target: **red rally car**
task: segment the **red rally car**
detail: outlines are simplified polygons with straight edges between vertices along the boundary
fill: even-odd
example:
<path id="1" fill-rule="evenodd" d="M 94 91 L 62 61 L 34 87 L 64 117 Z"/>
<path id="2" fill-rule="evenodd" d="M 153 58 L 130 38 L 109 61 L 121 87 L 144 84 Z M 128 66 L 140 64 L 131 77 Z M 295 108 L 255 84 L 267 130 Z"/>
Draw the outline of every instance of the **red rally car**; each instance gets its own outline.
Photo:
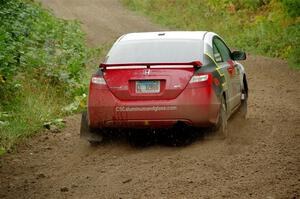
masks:
<path id="1" fill-rule="evenodd" d="M 100 64 L 98 71 L 91 78 L 89 90 L 87 112 L 82 113 L 81 136 L 91 142 L 101 142 L 103 133 L 108 129 L 123 128 L 169 128 L 180 122 L 189 126 L 200 127 L 215 127 L 220 133 L 225 135 L 227 131 L 227 120 L 239 107 L 244 116 L 247 110 L 248 87 L 244 67 L 236 61 L 246 59 L 246 54 L 241 51 L 231 52 L 222 38 L 213 32 L 201 31 L 172 31 L 168 32 L 158 32 L 132 33 L 121 36 L 114 44 L 108 54 L 104 63 Z"/>

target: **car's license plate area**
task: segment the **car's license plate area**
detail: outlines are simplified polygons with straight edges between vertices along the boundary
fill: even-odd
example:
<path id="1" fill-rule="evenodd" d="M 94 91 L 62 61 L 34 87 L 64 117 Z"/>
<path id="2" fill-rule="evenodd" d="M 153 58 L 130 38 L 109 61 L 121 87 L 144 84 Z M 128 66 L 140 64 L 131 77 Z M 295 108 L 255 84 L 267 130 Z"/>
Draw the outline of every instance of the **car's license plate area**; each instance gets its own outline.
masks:
<path id="1" fill-rule="evenodd" d="M 136 83 L 136 93 L 143 94 L 159 93 L 160 91 L 160 81 L 158 80 L 137 80 Z"/>

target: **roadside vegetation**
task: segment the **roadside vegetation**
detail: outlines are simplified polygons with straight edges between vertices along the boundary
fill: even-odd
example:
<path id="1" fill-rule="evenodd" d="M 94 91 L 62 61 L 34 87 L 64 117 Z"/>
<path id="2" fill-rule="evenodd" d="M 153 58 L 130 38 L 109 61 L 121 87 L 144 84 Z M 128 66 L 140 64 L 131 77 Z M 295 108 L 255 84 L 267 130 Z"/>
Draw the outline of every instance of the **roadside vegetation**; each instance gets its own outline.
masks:
<path id="1" fill-rule="evenodd" d="M 41 131 L 43 127 L 54 126 L 58 128 L 62 127 L 64 124 L 62 117 L 79 110 L 85 105 L 88 81 L 87 75 L 89 65 L 93 65 L 97 63 L 94 58 L 100 55 L 103 49 L 91 49 L 86 46 L 85 36 L 80 27 L 79 23 L 75 21 L 68 21 L 54 17 L 50 12 L 31 0 L 0 0 L 0 113 L 0 154 L 12 149 L 19 140 Z"/>
<path id="2" fill-rule="evenodd" d="M 123 3 L 131 9 L 150 16 L 154 21 L 173 29 L 188 30 L 207 30 L 215 32 L 223 36 L 230 46 L 257 54 L 284 59 L 289 61 L 290 66 L 300 69 L 300 0 L 200 0 L 122 0 Z"/>

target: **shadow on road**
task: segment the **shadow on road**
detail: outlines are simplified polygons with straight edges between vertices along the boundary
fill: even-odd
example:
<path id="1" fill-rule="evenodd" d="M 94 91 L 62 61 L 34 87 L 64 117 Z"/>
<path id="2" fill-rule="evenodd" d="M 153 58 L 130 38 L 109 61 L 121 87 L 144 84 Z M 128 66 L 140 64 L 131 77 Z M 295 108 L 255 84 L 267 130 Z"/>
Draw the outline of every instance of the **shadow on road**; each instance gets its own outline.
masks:
<path id="1" fill-rule="evenodd" d="M 196 128 L 180 125 L 179 125 L 169 129 L 132 129 L 124 131 L 125 130 L 117 130 L 109 132 L 104 135 L 104 140 L 103 145 L 113 142 L 124 142 L 129 144 L 134 147 L 140 148 L 144 148 L 153 146 L 158 145 L 173 147 L 182 147 L 187 146 L 197 141 L 202 140 L 209 138 L 209 139 L 214 137 L 214 133 L 210 129 L 206 128 Z"/>
<path id="2" fill-rule="evenodd" d="M 114 142 L 122 142 L 138 148 L 144 148 L 159 145 L 171 147 L 182 147 L 190 145 L 197 141 L 211 140 L 215 140 L 224 139 L 224 137 L 220 138 L 220 136 L 211 128 L 197 128 L 188 126 L 181 123 L 179 123 L 172 128 L 166 129 L 116 129 L 109 131 L 104 134 L 104 140 L 103 145 Z M 235 131 L 241 131 L 242 128 L 246 126 L 249 120 L 242 119 L 238 111 L 228 120 L 229 129 L 229 133 L 235 133 Z M 92 146 L 97 146 L 96 144 Z"/>

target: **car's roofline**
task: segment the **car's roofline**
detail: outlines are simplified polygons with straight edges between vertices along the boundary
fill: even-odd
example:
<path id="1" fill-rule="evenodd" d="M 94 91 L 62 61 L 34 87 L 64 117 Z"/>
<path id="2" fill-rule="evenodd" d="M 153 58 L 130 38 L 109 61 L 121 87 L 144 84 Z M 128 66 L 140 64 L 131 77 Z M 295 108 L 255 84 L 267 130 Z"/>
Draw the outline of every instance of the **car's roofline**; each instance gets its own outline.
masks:
<path id="1" fill-rule="evenodd" d="M 203 46 L 203 54 L 208 54 L 212 56 L 213 54 L 213 42 L 212 42 L 214 37 L 218 37 L 222 39 L 223 40 L 219 35 L 213 32 L 207 31 L 162 31 L 158 32 L 142 32 L 130 33 L 122 35 L 114 44 L 113 46 L 116 46 L 120 44 L 130 42 L 128 43 L 135 42 L 144 42 L 159 41 L 157 42 L 163 41 L 186 40 L 198 42 L 202 44 Z M 110 54 L 111 50 L 108 52 L 108 56 Z M 205 64 L 204 61 L 203 64 Z"/>
<path id="2" fill-rule="evenodd" d="M 205 35 L 209 32 L 207 31 L 162 31 L 160 32 L 145 32 L 129 33 L 124 35 L 119 38 L 118 42 L 123 41 L 129 41 L 148 40 L 159 40 L 164 39 L 162 40 L 173 39 L 183 39 L 200 40 L 204 40 Z"/>

